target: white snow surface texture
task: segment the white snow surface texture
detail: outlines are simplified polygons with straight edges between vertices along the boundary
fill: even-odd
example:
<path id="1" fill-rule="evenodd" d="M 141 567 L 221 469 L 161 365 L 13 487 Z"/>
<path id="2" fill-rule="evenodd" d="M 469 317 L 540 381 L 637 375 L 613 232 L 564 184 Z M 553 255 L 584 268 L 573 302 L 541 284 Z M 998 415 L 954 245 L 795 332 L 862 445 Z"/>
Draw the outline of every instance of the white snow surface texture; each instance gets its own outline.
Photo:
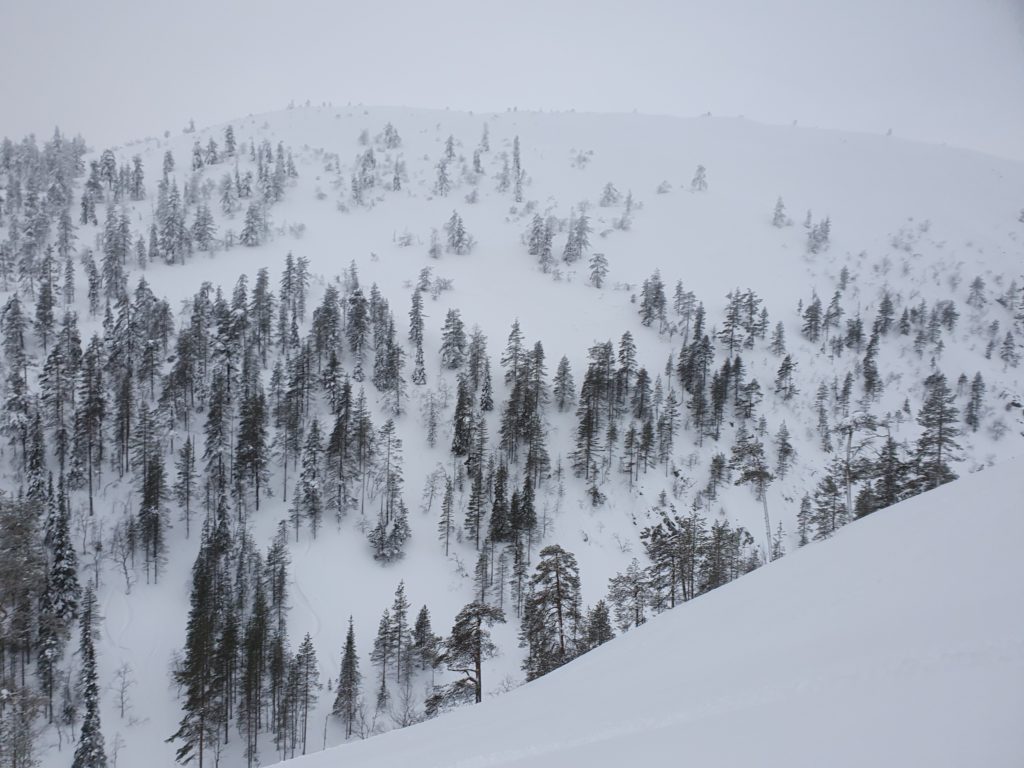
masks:
<path id="1" fill-rule="evenodd" d="M 1024 615 L 1024 574 L 1017 551 L 1023 532 L 1024 463 L 1017 459 L 919 496 L 845 527 L 830 541 L 798 551 L 739 580 L 666 613 L 560 669 L 505 696 L 412 727 L 288 762 L 298 768 L 418 766 L 422 768 L 670 766 L 1020 766 L 1024 760 Z"/>

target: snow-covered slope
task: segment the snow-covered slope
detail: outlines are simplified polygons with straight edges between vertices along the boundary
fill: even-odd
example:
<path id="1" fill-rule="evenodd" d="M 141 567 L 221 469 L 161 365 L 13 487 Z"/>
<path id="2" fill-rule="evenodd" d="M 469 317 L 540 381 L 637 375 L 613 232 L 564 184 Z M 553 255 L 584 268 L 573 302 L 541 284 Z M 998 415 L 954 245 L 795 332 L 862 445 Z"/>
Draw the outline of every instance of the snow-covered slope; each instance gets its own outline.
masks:
<path id="1" fill-rule="evenodd" d="M 543 678 L 505 696 L 423 724 L 285 763 L 295 768 L 370 767 L 536 768 L 703 765 L 858 766 L 1020 766 L 1024 761 L 1024 573 L 1018 552 L 1023 533 L 1024 462 L 1015 460 L 922 495 L 845 528 L 832 540 L 803 550 L 657 618 Z"/>
<path id="2" fill-rule="evenodd" d="M 127 261 L 129 295 L 142 279 L 175 311 L 176 335 L 188 329 L 193 297 L 205 280 L 229 298 L 242 275 L 251 287 L 264 266 L 277 292 L 286 252 L 308 261 L 311 277 L 302 337 L 329 287 L 354 263 L 365 294 L 374 283 L 391 306 L 409 377 L 415 350 L 407 341 L 409 299 L 422 268 L 451 281 L 453 288 L 425 300 L 426 385 L 409 385 L 405 412 L 395 419 L 405 450 L 404 495 L 412 534 L 401 560 L 384 566 L 374 560 L 365 533 L 376 513 L 375 489 L 365 518 L 353 509 L 339 521 L 330 513 L 315 540 L 304 523 L 299 541 L 289 541 L 288 636 L 293 649 L 307 631 L 316 645 L 322 682 L 336 684 L 348 617 L 353 616 L 368 711 L 373 710 L 375 668 L 369 658 L 380 616 L 402 579 L 414 610 L 427 604 L 437 633 L 448 633 L 453 617 L 473 595 L 474 542 L 462 534 L 470 484 L 455 491 L 457 537 L 448 556 L 437 540 L 440 494 L 420 503 L 427 479 L 462 465 L 451 453 L 456 374 L 439 363 L 442 322 L 451 308 L 486 335 L 495 384 L 496 411 L 485 414 L 488 453 L 497 452 L 501 410 L 511 394 L 498 363 L 513 320 L 519 319 L 527 347 L 543 343 L 549 381 L 562 354 L 568 358 L 579 390 L 591 345 L 633 334 L 639 363 L 685 399 L 665 363 L 680 356 L 682 334 L 641 325 L 636 306 L 641 283 L 658 269 L 670 296 L 677 279 L 707 307 L 707 331 L 722 326 L 727 291 L 751 289 L 764 299 L 771 326 L 782 323 L 800 394 L 787 402 L 772 387 L 781 361 L 763 337 L 742 352 L 746 378 L 760 381 L 768 461 L 776 464 L 772 436 L 786 423 L 797 454 L 794 466 L 767 489 L 773 529 L 779 523 L 787 561 L 760 574 L 723 593 L 756 605 L 725 609 L 713 631 L 698 629 L 719 598 L 701 600 L 617 644 L 665 671 L 702 670 L 698 677 L 663 689 L 663 700 L 725 712 L 713 695 L 718 672 L 703 671 L 711 648 L 766 634 L 764 615 L 792 613 L 795 639 L 810 598 L 790 599 L 790 557 L 810 584 L 826 579 L 810 563 L 829 560 L 882 523 L 860 523 L 833 545 L 796 551 L 800 498 L 813 492 L 836 453 L 824 451 L 813 402 L 819 386 L 826 387 L 826 421 L 835 429 L 846 416 L 836 394 L 846 373 L 853 383 L 852 403 L 884 421 L 906 456 L 914 447 L 925 376 L 941 370 L 951 382 L 982 372 L 987 387 L 978 428 L 959 437 L 964 460 L 953 467 L 963 476 L 1022 452 L 1024 367 L 1001 363 L 997 346 L 1015 323 L 1020 284 L 1024 165 L 972 152 L 919 144 L 891 137 L 767 126 L 739 119 L 510 112 L 494 115 L 422 110 L 306 107 L 233 121 L 240 154 L 191 171 L 193 142 L 223 141 L 225 125 L 114 148 L 119 165 L 139 154 L 146 173 L 146 199 L 120 202 L 134 238 L 150 236 L 165 152 L 177 160 L 169 178 L 192 193 L 184 208 L 189 226 L 204 199 L 215 212 L 216 247 L 188 254 L 183 264 Z M 168 499 L 167 563 L 158 583 L 149 584 L 140 561 L 126 573 L 97 543 L 140 508 L 135 476 L 106 469 L 92 519 L 83 489 L 72 490 L 70 505 L 83 580 L 96 578 L 103 622 L 98 652 L 106 743 L 121 742 L 121 764 L 172 763 L 176 745 L 164 743 L 181 719 L 181 697 L 168 678 L 184 644 L 191 571 L 198 547 L 196 516 L 188 539 L 178 502 Z M 578 423 L 572 410 L 546 409 L 545 434 L 553 465 L 563 464 L 537 487 L 538 532 L 531 548 L 557 543 L 577 555 L 585 607 L 606 597 L 609 579 L 645 555 L 639 531 L 659 521 L 659 496 L 683 512 L 696 506 L 708 520 L 746 526 L 762 559 L 768 550 L 760 502 L 748 488 L 724 482 L 713 497 L 704 494 L 713 456 L 728 456 L 741 420 L 729 404 L 718 440 L 696 434 L 686 408 L 669 458 L 630 482 L 620 468 L 626 417 L 600 477 L 604 503 L 595 507 L 569 462 Z M 952 298 L 961 313 L 956 326 L 915 349 L 915 334 L 929 322 L 926 311 L 906 336 L 893 331 L 881 340 L 878 363 L 884 391 L 862 401 L 863 351 L 804 340 L 797 305 L 839 292 L 845 320 L 861 317 L 866 336 L 887 291 L 899 313 Z M 254 248 L 237 244 L 251 198 L 222 210 L 218 186 L 224 177 L 257 170 L 248 150 L 264 141 L 292 149 L 298 175 L 269 210 L 269 237 Z M 275 493 L 247 516 L 245 531 L 262 552 L 292 507 L 297 472 L 293 464 L 286 479 L 276 454 L 268 479 Z M 97 225 L 80 225 L 72 269 L 83 340 L 103 331 L 103 308 L 90 314 L 80 256 L 89 247 L 101 258 L 106 202 L 99 203 Z M 522 681 L 517 629 L 503 582 L 500 595 L 511 621 L 493 632 L 502 654 L 485 665 L 485 696 Z M 166 418 L 158 440 L 168 470 L 187 436 L 201 454 L 208 408 L 201 405 L 186 424 Z M 874 599 L 855 591 L 881 567 L 915 569 L 928 551 L 907 550 L 905 563 L 874 562 L 829 573 L 845 585 L 828 599 Z M 344 730 L 330 714 L 334 689 L 324 688 L 309 718 L 309 750 L 344 741 Z M 534 213 L 552 217 L 556 268 L 545 274 L 523 240 Z M 477 242 L 469 254 L 427 254 L 434 229 L 440 234 L 455 209 Z M 591 250 L 572 266 L 560 261 L 568 219 L 583 207 L 591 217 Z M 767 703 L 772 685 L 792 686 L 789 668 L 759 660 L 739 676 Z M 519 137 L 525 177 L 521 204 L 495 182 Z M 353 200 L 350 178 L 371 147 L 376 155 L 375 185 L 360 205 Z M 802 222 L 809 208 L 815 221 L 832 217 L 831 248 L 811 256 Z M 67 764 L 67 731 L 50 726 L 40 739 L 46 768 Z M 631 228 L 619 227 L 625 204 L 598 204 L 609 181 L 635 201 Z M 947 577 L 975 586 L 986 563 L 1011 560 L 954 562 Z M 606 254 L 610 270 L 603 288 L 590 285 L 587 260 L 595 251 Z M 392 414 L 368 376 L 364 386 L 376 428 Z M 219 764 L 246 765 L 234 722 Z M 424 404 L 442 400 L 436 447 L 428 445 Z M 448 196 L 436 192 L 437 166 L 453 136 Z M 431 684 L 451 675 L 419 672 L 413 684 L 417 712 Z M 307 415 L 329 431 L 332 418 L 318 390 Z M 586 709 L 579 713 L 579 734 L 606 730 L 601 715 Z M 19 464 L 3 460 L 1 482 L 14 491 L 24 482 Z M 117 697 L 117 669 L 128 669 L 130 705 L 122 714 Z M 794 223 L 772 227 L 772 208 L 780 194 Z M 597 699 L 597 694 L 574 685 L 563 710 Z M 260 763 L 279 755 L 268 728 L 259 738 Z M 461 722 L 502 711 L 492 704 L 441 722 Z M 984 302 L 968 306 L 969 286 L 975 277 L 984 279 Z M 378 137 L 389 122 L 401 136 L 401 147 L 385 147 Z M 486 125 L 491 140 L 477 173 L 472 161 Z M 598 649 L 572 667 L 584 670 L 615 651 Z M 697 165 L 706 166 L 708 188 L 694 191 L 691 182 Z M 46 353 L 32 333 L 27 350 L 40 365 Z M 369 732 L 392 728 L 397 720 L 385 711 Z M 72 642 L 64 665 L 70 681 L 78 671 Z M 836 717 L 835 726 L 857 734 L 856 718 Z M 526 727 L 509 728 L 509 740 L 523 748 Z M 658 646 L 656 628 L 684 623 Z M 837 627 L 858 613 L 831 607 Z M 894 570 L 885 586 L 913 591 Z M 560 689 L 559 674 L 529 690 Z M 351 349 L 339 350 L 346 373 L 354 371 Z M 391 187 L 397 162 L 404 163 L 401 190 Z M 873 460 L 884 429 L 863 450 Z M 84 178 L 72 193 L 75 222 Z M 155 408 L 158 402 L 144 386 L 138 397 Z M 1014 540 L 1001 520 L 1000 547 Z M 962 414 L 969 397 L 965 387 L 955 401 Z M 950 605 L 949 620 L 957 625 L 964 612 Z M 277 351 L 261 374 L 267 386 Z M 585 684 L 603 690 L 604 672 Z M 721 665 L 748 664 L 748 652 Z"/>

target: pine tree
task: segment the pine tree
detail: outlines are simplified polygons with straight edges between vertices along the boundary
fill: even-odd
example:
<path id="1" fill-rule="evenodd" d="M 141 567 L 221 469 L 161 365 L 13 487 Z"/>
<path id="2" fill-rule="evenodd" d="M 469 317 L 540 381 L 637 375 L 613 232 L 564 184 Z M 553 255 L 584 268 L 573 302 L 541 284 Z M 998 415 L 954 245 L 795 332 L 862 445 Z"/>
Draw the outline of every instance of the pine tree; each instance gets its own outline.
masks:
<path id="1" fill-rule="evenodd" d="M 552 396 L 557 407 L 560 412 L 567 410 L 575 404 L 575 386 L 568 358 L 564 355 L 559 362 L 552 386 Z"/>
<path id="2" fill-rule="evenodd" d="M 438 525 L 439 538 L 444 544 L 445 556 L 449 556 L 451 538 L 454 530 L 454 490 L 450 476 L 446 481 L 445 493 L 441 507 L 441 514 Z"/>
<path id="3" fill-rule="evenodd" d="M 795 456 L 795 450 L 790 441 L 790 434 L 784 420 L 780 425 L 775 437 L 775 443 L 777 460 L 776 467 L 776 473 L 779 478 L 784 478 Z"/>
<path id="4" fill-rule="evenodd" d="M 454 370 L 460 368 L 465 361 L 467 346 L 467 341 L 463 323 L 459 310 L 450 308 L 447 313 L 442 333 L 442 343 L 440 353 L 442 365 L 449 369 Z"/>
<path id="5" fill-rule="evenodd" d="M 979 429 L 981 422 L 981 416 L 985 391 L 985 384 L 980 372 L 976 372 L 971 384 L 970 395 L 968 403 L 965 409 L 965 422 L 970 429 L 975 433 Z"/>
<path id="6" fill-rule="evenodd" d="M 697 165 L 694 176 L 691 182 L 691 190 L 699 192 L 707 190 L 706 170 L 703 165 Z"/>
<path id="7" fill-rule="evenodd" d="M 100 694 L 93 636 L 96 629 L 94 625 L 96 618 L 96 599 L 91 587 L 87 587 L 83 600 L 80 622 L 81 635 L 79 651 L 81 662 L 80 683 L 85 710 L 81 728 L 73 759 L 72 768 L 106 768 L 107 760 L 100 720 Z"/>
<path id="8" fill-rule="evenodd" d="M 614 612 L 617 625 L 623 633 L 633 627 L 637 627 L 646 622 L 646 611 L 652 599 L 651 585 L 647 575 L 641 567 L 637 559 L 633 558 L 625 573 L 620 573 L 609 579 L 609 588 L 608 599 Z"/>
<path id="9" fill-rule="evenodd" d="M 295 656 L 295 663 L 297 682 L 297 707 L 298 733 L 300 734 L 302 754 L 306 754 L 309 717 L 311 708 L 315 706 L 318 696 L 317 692 L 320 688 L 318 664 L 315 649 L 310 635 L 307 631 L 302 641 Z"/>
<path id="10" fill-rule="evenodd" d="M 239 241 L 245 246 L 252 247 L 260 245 L 263 240 L 263 214 L 261 209 L 261 205 L 257 202 L 251 202 L 246 211 L 244 226 L 239 237 Z"/>
<path id="11" fill-rule="evenodd" d="M 391 653 L 393 645 L 393 629 L 389 610 L 385 609 L 381 618 L 371 654 L 371 662 L 380 668 L 380 682 L 377 691 L 376 705 L 378 710 L 382 710 L 387 704 L 389 697 L 389 693 L 387 685 L 387 673 L 392 663 Z"/>
<path id="12" fill-rule="evenodd" d="M 70 535 L 68 513 L 62 483 L 60 496 L 51 507 L 52 523 L 49 542 L 50 552 L 50 566 L 47 581 L 47 592 L 46 596 L 52 616 L 62 627 L 67 627 L 78 614 L 81 590 L 77 574 L 77 557 Z"/>
<path id="13" fill-rule="evenodd" d="M 814 506 L 810 521 L 815 530 L 813 538 L 817 540 L 828 538 L 840 527 L 848 522 L 850 512 L 847 508 L 843 496 L 841 485 L 837 480 L 838 467 L 830 467 L 823 476 L 814 493 Z"/>
<path id="14" fill-rule="evenodd" d="M 794 372 L 797 366 L 796 362 L 792 359 L 791 355 L 786 354 L 778 370 L 775 382 L 775 392 L 785 401 L 791 400 L 799 391 L 796 387 L 794 379 Z"/>
<path id="15" fill-rule="evenodd" d="M 179 451 L 176 466 L 176 481 L 174 487 L 175 499 L 181 507 L 186 526 L 186 539 L 190 533 L 190 523 L 192 502 L 195 496 L 197 476 L 195 468 L 195 462 L 194 445 L 191 437 L 189 435 Z"/>
<path id="16" fill-rule="evenodd" d="M 344 725 L 346 739 L 351 737 L 356 719 L 360 697 L 361 675 L 358 668 L 359 663 L 355 643 L 353 618 L 350 616 L 345 645 L 342 656 L 336 696 L 332 710 L 333 715 L 339 717 Z"/>
<path id="17" fill-rule="evenodd" d="M 921 490 L 930 490 L 957 477 L 950 467 L 948 462 L 960 460 L 956 453 L 960 447 L 956 440 L 960 433 L 957 423 L 960 414 L 954 404 L 955 396 L 949 389 L 945 376 L 940 373 L 933 373 L 925 381 L 925 397 L 917 418 L 918 423 L 922 428 L 922 433 L 917 442 L 915 457 L 917 475 Z"/>
<path id="18" fill-rule="evenodd" d="M 586 646 L 588 650 L 596 647 L 614 638 L 614 632 L 611 624 L 609 610 L 606 602 L 602 599 L 588 612 L 586 622 L 587 631 Z"/>
<path id="19" fill-rule="evenodd" d="M 437 665 L 439 653 L 440 638 L 433 633 L 429 611 L 424 604 L 418 613 L 413 632 L 412 655 L 417 666 L 422 670 L 430 669 Z"/>
<path id="20" fill-rule="evenodd" d="M 409 614 L 410 604 L 405 594 L 405 588 L 404 581 L 400 581 L 395 593 L 390 613 L 391 619 L 391 640 L 392 646 L 391 657 L 394 661 L 396 683 L 402 684 L 406 682 L 411 675 L 412 669 L 411 659 L 412 631 L 409 622 Z"/>
<path id="21" fill-rule="evenodd" d="M 590 260 L 590 282 L 593 287 L 600 289 L 603 287 L 608 271 L 608 261 L 606 256 L 602 253 L 594 253 Z"/>
<path id="22" fill-rule="evenodd" d="M 787 225 L 788 219 L 785 213 L 785 207 L 781 195 L 777 199 L 774 210 L 772 220 L 772 225 L 778 229 Z"/>
<path id="23" fill-rule="evenodd" d="M 584 641 L 578 566 L 574 556 L 557 545 L 551 545 L 541 550 L 535 574 L 530 579 L 531 592 L 526 601 L 520 639 L 521 645 L 529 649 L 523 665 L 528 681 L 534 679 L 566 663 L 580 653 Z"/>
<path id="24" fill-rule="evenodd" d="M 322 519 L 324 503 L 322 494 L 323 480 L 322 464 L 323 448 L 319 421 L 314 418 L 307 433 L 301 461 L 301 473 L 294 503 L 296 511 L 296 536 L 298 532 L 298 519 L 303 518 L 308 522 L 313 538 L 316 538 Z"/>
<path id="25" fill-rule="evenodd" d="M 505 615 L 500 609 L 477 602 L 473 602 L 466 605 L 455 618 L 450 636 L 446 639 L 438 661 L 463 677 L 431 696 L 427 703 L 427 711 L 431 716 L 443 708 L 454 704 L 472 701 L 476 703 L 482 702 L 483 687 L 482 676 L 482 663 L 496 654 L 497 649 L 491 640 L 488 628 L 495 624 L 505 622 Z"/>

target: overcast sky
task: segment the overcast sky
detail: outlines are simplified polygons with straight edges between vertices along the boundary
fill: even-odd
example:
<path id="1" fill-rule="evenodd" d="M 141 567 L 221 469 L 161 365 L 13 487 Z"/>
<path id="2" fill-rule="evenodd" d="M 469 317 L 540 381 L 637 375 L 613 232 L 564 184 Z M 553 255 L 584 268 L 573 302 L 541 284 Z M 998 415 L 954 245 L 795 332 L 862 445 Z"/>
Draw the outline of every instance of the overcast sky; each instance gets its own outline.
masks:
<path id="1" fill-rule="evenodd" d="M 511 0 L 361 0 L 158 0 L 0 0 L 0 135 L 48 134 L 57 123 L 68 133 L 81 132 L 94 147 L 179 129 L 192 117 L 201 126 L 309 100 L 495 111 L 514 106 L 524 109 L 739 115 L 763 121 L 877 132 L 959 145 L 1024 160 L 1024 0 Z"/>

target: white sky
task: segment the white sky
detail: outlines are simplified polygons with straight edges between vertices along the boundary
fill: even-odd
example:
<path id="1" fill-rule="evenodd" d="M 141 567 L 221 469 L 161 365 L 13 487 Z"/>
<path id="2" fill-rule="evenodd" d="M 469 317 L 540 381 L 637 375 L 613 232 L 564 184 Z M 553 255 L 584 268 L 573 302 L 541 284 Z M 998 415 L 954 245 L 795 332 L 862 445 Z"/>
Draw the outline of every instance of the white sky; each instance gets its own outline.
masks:
<path id="1" fill-rule="evenodd" d="M 488 110 L 508 108 L 695 114 L 743 115 L 762 121 L 879 132 L 958 145 L 1024 160 L 1024 0 L 512 0 L 359 0 L 159 0 L 0 0 L 0 135 L 48 134 L 55 123 L 99 146 L 182 128 L 192 116 L 200 126 L 307 100 Z"/>

